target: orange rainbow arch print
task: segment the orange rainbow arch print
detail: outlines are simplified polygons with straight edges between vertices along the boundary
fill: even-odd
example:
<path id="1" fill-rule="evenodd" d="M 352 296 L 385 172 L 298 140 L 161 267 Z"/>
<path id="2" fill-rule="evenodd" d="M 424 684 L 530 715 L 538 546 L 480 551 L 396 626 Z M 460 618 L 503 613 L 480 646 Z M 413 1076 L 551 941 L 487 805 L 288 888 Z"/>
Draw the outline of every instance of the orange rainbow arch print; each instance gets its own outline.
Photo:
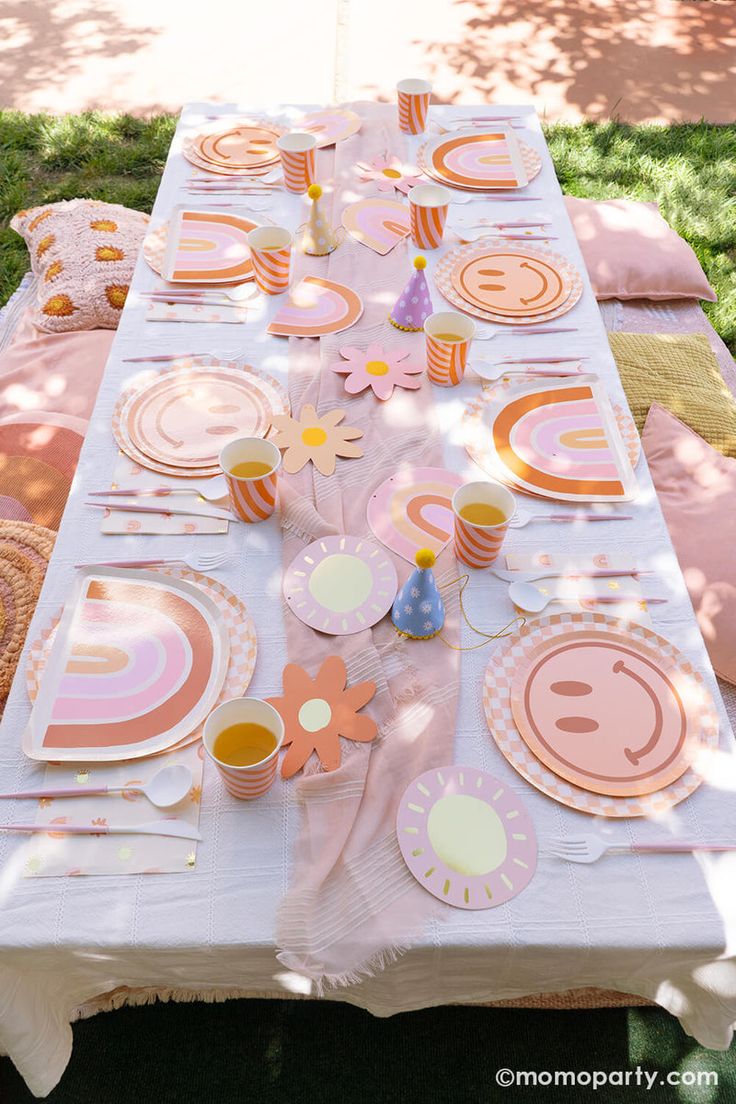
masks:
<path id="1" fill-rule="evenodd" d="M 212 599 L 196 585 L 154 573 L 101 569 L 88 571 L 81 579 L 74 597 L 66 606 L 53 643 L 24 740 L 24 750 L 31 758 L 61 760 L 120 760 L 140 757 L 169 747 L 198 727 L 218 698 L 227 670 L 230 652 L 229 634 Z"/>
<path id="2" fill-rule="evenodd" d="M 171 282 L 219 283 L 253 279 L 254 271 L 246 235 L 259 224 L 251 220 L 226 212 L 198 211 L 179 209 L 169 223 L 166 248 L 161 271 L 163 278 Z"/>
<path id="3" fill-rule="evenodd" d="M 466 444 L 469 452 L 480 465 L 509 484 L 535 495 L 566 501 L 596 501 L 629 500 L 635 497 L 637 490 L 636 480 L 608 398 L 598 382 L 571 380 L 530 385 L 507 392 L 502 399 L 486 407 Z"/>
<path id="4" fill-rule="evenodd" d="M 307 276 L 289 294 L 288 298 L 268 327 L 267 333 L 283 336 L 317 337 L 342 331 L 353 325 L 362 314 L 363 304 L 358 294 L 349 287 L 323 278 Z"/>

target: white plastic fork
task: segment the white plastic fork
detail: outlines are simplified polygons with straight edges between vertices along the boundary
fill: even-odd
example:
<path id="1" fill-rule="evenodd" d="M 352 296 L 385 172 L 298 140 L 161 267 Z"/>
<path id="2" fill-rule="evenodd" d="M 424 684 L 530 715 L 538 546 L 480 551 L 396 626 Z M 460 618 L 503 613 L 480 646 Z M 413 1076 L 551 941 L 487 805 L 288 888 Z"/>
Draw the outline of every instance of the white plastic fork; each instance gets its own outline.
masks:
<path id="1" fill-rule="evenodd" d="M 473 340 L 478 341 L 488 341 L 498 337 L 524 337 L 532 335 L 547 335 L 559 333 L 578 333 L 577 327 L 549 326 L 541 323 L 537 326 L 529 326 L 512 329 L 508 327 L 500 326 L 492 330 L 476 328 Z"/>
<path id="2" fill-rule="evenodd" d="M 633 515 L 629 515 L 614 513 L 591 513 L 581 514 L 577 513 L 557 514 L 539 514 L 523 509 L 518 509 L 509 522 L 509 528 L 522 528 L 528 524 L 537 521 L 543 521 L 559 523 L 595 522 L 618 521 L 627 521 L 633 519 Z"/>
<path id="3" fill-rule="evenodd" d="M 122 489 L 91 491 L 87 493 L 94 497 L 167 497 L 173 494 L 181 493 L 196 494 L 207 501 L 216 501 L 224 497 L 228 492 L 225 476 L 215 476 L 205 482 L 193 482 L 185 487 L 181 486 L 172 487 L 166 486 L 147 489 Z"/>
<path id="4" fill-rule="evenodd" d="M 549 854 L 564 861 L 588 864 L 596 861 L 606 854 L 674 854 L 691 853 L 697 851 L 715 853 L 732 851 L 736 850 L 736 843 L 724 844 L 708 844 L 692 841 L 667 841 L 642 844 L 633 843 L 629 844 L 608 843 L 599 837 L 582 835 L 561 839 L 555 839 L 548 842 L 546 849 Z"/>
<path id="5" fill-rule="evenodd" d="M 191 570 L 207 572 L 225 566 L 229 559 L 229 554 L 222 553 L 189 554 L 182 557 L 112 561 L 96 561 L 92 563 L 75 563 L 76 568 L 90 567 L 139 568 L 169 565 L 187 565 Z"/>

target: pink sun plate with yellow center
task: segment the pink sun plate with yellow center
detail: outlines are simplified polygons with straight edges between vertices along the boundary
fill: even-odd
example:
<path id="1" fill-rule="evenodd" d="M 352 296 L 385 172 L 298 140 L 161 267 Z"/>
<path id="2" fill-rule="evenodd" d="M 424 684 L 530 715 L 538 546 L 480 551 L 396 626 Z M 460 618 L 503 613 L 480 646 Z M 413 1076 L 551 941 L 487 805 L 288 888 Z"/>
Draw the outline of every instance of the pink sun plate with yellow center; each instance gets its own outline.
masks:
<path id="1" fill-rule="evenodd" d="M 429 893 L 453 906 L 470 910 L 491 908 L 509 901 L 527 887 L 535 873 L 537 860 L 536 834 L 529 814 L 512 789 L 488 773 L 469 766 L 452 765 L 427 771 L 409 785 L 400 800 L 396 825 L 399 847 L 410 872 Z"/>

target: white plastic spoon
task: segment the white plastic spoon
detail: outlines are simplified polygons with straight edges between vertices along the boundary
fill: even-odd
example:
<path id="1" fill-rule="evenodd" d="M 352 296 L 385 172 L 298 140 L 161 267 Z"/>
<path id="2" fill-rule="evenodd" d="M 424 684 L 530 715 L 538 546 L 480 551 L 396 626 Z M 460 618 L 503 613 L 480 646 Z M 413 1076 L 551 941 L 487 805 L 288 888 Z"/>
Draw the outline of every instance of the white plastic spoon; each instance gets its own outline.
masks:
<path id="1" fill-rule="evenodd" d="M 530 360 L 529 367 L 514 364 L 502 363 L 491 364 L 486 362 L 477 362 L 471 365 L 474 372 L 482 379 L 488 381 L 496 381 L 508 376 L 557 377 L 567 377 L 575 375 L 583 375 L 587 373 L 579 366 L 572 368 L 568 367 L 552 368 L 534 367 L 534 361 Z M 576 363 L 574 357 L 568 363 Z"/>
<path id="2" fill-rule="evenodd" d="M 193 780 L 191 770 L 183 764 L 171 764 L 161 768 L 146 784 L 111 787 L 107 786 L 90 788 L 79 786 L 74 788 L 42 789 L 0 794 L 0 799 L 31 799 L 100 796 L 124 792 L 142 794 L 155 806 L 162 809 L 172 807 L 184 799 L 191 789 Z"/>
<path id="3" fill-rule="evenodd" d="M 615 596 L 581 595 L 571 595 L 565 596 L 544 594 L 533 583 L 515 582 L 509 586 L 509 596 L 515 606 L 523 612 L 532 613 L 542 612 L 551 603 L 576 601 L 582 603 L 601 605 L 610 605 L 643 600 L 649 604 L 658 604 L 666 602 L 667 598 L 659 597 L 650 598 L 640 595 L 628 594 L 619 594 Z"/>

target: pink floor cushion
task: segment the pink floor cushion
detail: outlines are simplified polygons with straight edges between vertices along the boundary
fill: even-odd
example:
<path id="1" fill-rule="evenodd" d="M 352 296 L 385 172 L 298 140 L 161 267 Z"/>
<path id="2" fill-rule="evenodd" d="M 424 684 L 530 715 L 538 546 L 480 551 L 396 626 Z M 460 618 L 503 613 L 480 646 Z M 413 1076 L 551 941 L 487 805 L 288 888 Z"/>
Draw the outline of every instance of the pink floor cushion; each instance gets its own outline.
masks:
<path id="1" fill-rule="evenodd" d="M 118 205 L 83 199 L 74 199 L 18 212 L 11 221 L 11 227 L 24 238 L 28 247 L 32 269 L 38 280 L 37 303 L 34 314 L 34 323 L 46 332 L 117 328 L 138 254 L 150 218 L 146 214 Z"/>
<path id="2" fill-rule="evenodd" d="M 660 214 L 657 204 L 623 199 L 596 201 L 566 196 L 565 201 L 597 300 L 646 298 L 651 300 L 694 299 L 716 301 L 717 296 L 710 286 L 693 250 L 669 225 Z"/>
<path id="3" fill-rule="evenodd" d="M 736 461 L 721 454 L 661 406 L 652 404 L 642 434 L 642 443 L 669 531 L 714 669 L 723 680 L 736 684 L 736 561 L 733 550 L 736 545 Z"/>

